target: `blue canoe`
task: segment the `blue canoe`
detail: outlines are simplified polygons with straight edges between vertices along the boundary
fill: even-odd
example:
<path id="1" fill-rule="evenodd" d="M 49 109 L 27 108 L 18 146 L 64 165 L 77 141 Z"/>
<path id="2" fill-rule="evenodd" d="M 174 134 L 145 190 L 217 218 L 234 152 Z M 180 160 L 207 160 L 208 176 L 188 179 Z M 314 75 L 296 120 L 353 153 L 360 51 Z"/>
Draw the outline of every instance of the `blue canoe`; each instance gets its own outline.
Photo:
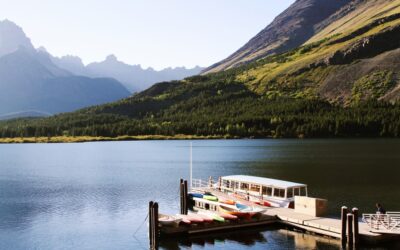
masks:
<path id="1" fill-rule="evenodd" d="M 195 198 L 203 198 L 204 195 L 200 193 L 189 193 L 189 196 Z"/>

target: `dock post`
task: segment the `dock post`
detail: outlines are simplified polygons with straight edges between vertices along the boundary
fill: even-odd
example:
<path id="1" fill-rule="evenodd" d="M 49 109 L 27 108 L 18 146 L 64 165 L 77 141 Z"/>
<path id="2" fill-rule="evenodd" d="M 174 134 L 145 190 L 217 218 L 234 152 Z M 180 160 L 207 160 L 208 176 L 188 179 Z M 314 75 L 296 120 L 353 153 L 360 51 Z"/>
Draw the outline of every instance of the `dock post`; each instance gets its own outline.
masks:
<path id="1" fill-rule="evenodd" d="M 341 209 L 341 239 L 342 247 L 345 248 L 346 244 L 346 230 L 347 212 L 348 210 L 346 206 L 342 206 Z"/>
<path id="2" fill-rule="evenodd" d="M 353 242 L 354 244 L 353 237 L 353 217 L 354 217 L 352 213 L 348 213 L 347 216 L 347 230 L 348 228 L 347 240 L 349 249 L 352 249 L 353 247 Z"/>
<path id="3" fill-rule="evenodd" d="M 183 214 L 187 215 L 188 213 L 188 183 L 186 179 L 184 182 L 184 212 Z"/>
<path id="4" fill-rule="evenodd" d="M 158 204 L 156 201 L 153 205 L 153 225 L 154 223 L 153 230 L 153 240 L 154 238 L 153 245 L 153 249 L 158 249 L 159 243 L 159 232 L 158 211 Z"/>
<path id="5" fill-rule="evenodd" d="M 150 249 L 152 248 L 153 244 L 153 223 L 154 225 L 153 221 L 154 217 L 153 219 L 153 201 L 150 201 L 149 204 L 149 209 L 148 213 L 149 219 L 149 235 Z"/>
<path id="6" fill-rule="evenodd" d="M 359 215 L 358 208 L 354 208 L 352 209 L 353 219 L 353 225 L 354 243 L 356 247 L 358 247 L 359 241 L 359 222 L 358 217 Z"/>
<path id="7" fill-rule="evenodd" d="M 184 189 L 183 179 L 180 179 L 180 214 L 184 214 L 184 193 L 183 189 Z"/>

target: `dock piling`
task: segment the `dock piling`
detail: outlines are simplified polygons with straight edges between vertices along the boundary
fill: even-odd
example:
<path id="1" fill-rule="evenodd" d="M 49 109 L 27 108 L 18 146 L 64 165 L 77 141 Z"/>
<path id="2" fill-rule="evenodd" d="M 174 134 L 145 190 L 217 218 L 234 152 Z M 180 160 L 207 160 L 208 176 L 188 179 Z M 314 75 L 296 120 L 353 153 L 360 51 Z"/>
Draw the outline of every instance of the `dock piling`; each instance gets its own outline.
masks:
<path id="1" fill-rule="evenodd" d="M 159 236 L 158 217 L 158 204 L 159 203 L 150 201 L 149 204 L 149 235 L 150 249 L 158 249 Z"/>
<path id="2" fill-rule="evenodd" d="M 181 179 L 180 186 L 180 214 L 187 215 L 188 211 L 188 184 L 187 180 L 185 180 Z"/>
<path id="3" fill-rule="evenodd" d="M 184 180 L 184 197 L 183 195 L 184 201 L 184 212 L 183 214 L 187 215 L 188 213 L 188 184 L 187 180 Z"/>
<path id="4" fill-rule="evenodd" d="M 344 248 L 346 245 L 346 231 L 347 217 L 347 212 L 348 210 L 346 206 L 342 206 L 341 209 L 341 239 L 342 247 Z"/>
<path id="5" fill-rule="evenodd" d="M 348 232 L 347 237 L 347 241 L 349 249 L 352 249 L 353 247 L 353 242 L 354 244 L 353 237 L 353 217 L 354 217 L 352 213 L 348 213 L 347 216 L 347 226 Z"/>
<path id="6" fill-rule="evenodd" d="M 353 219 L 353 229 L 354 245 L 357 247 L 359 243 L 359 224 L 358 217 L 359 215 L 358 208 L 354 208 L 352 209 Z"/>

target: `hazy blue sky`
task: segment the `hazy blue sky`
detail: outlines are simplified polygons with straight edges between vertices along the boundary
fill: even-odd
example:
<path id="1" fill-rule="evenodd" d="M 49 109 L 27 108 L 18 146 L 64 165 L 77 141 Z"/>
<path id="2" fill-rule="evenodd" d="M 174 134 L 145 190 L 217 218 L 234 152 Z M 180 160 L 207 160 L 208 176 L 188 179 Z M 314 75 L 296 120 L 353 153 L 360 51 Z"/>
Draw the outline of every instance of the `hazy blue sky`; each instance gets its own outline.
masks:
<path id="1" fill-rule="evenodd" d="M 114 54 L 121 60 L 131 64 L 140 64 L 157 68 L 172 66 L 187 66 L 191 67 L 195 65 L 207 66 L 228 56 L 241 46 L 268 24 L 277 15 L 290 5 L 295 0 L 139 0 L 0 0 L 0 19 L 8 19 L 20 25 L 31 39 L 35 47 L 43 46 L 51 53 L 58 56 L 69 54 L 81 56 L 85 63 L 102 60 L 107 54 Z"/>

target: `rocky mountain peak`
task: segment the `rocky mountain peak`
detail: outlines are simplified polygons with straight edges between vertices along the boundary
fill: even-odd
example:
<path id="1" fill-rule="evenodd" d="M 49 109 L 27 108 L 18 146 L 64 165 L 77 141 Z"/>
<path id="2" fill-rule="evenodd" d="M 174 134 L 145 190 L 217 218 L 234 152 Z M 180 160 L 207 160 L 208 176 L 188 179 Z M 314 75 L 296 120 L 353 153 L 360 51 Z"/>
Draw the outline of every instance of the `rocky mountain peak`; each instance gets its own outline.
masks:
<path id="1" fill-rule="evenodd" d="M 7 20 L 0 21 L 0 57 L 7 54 L 13 53 L 21 47 L 30 50 L 35 50 L 29 38 L 25 34 L 21 27 L 10 21 L 6 19 Z"/>

